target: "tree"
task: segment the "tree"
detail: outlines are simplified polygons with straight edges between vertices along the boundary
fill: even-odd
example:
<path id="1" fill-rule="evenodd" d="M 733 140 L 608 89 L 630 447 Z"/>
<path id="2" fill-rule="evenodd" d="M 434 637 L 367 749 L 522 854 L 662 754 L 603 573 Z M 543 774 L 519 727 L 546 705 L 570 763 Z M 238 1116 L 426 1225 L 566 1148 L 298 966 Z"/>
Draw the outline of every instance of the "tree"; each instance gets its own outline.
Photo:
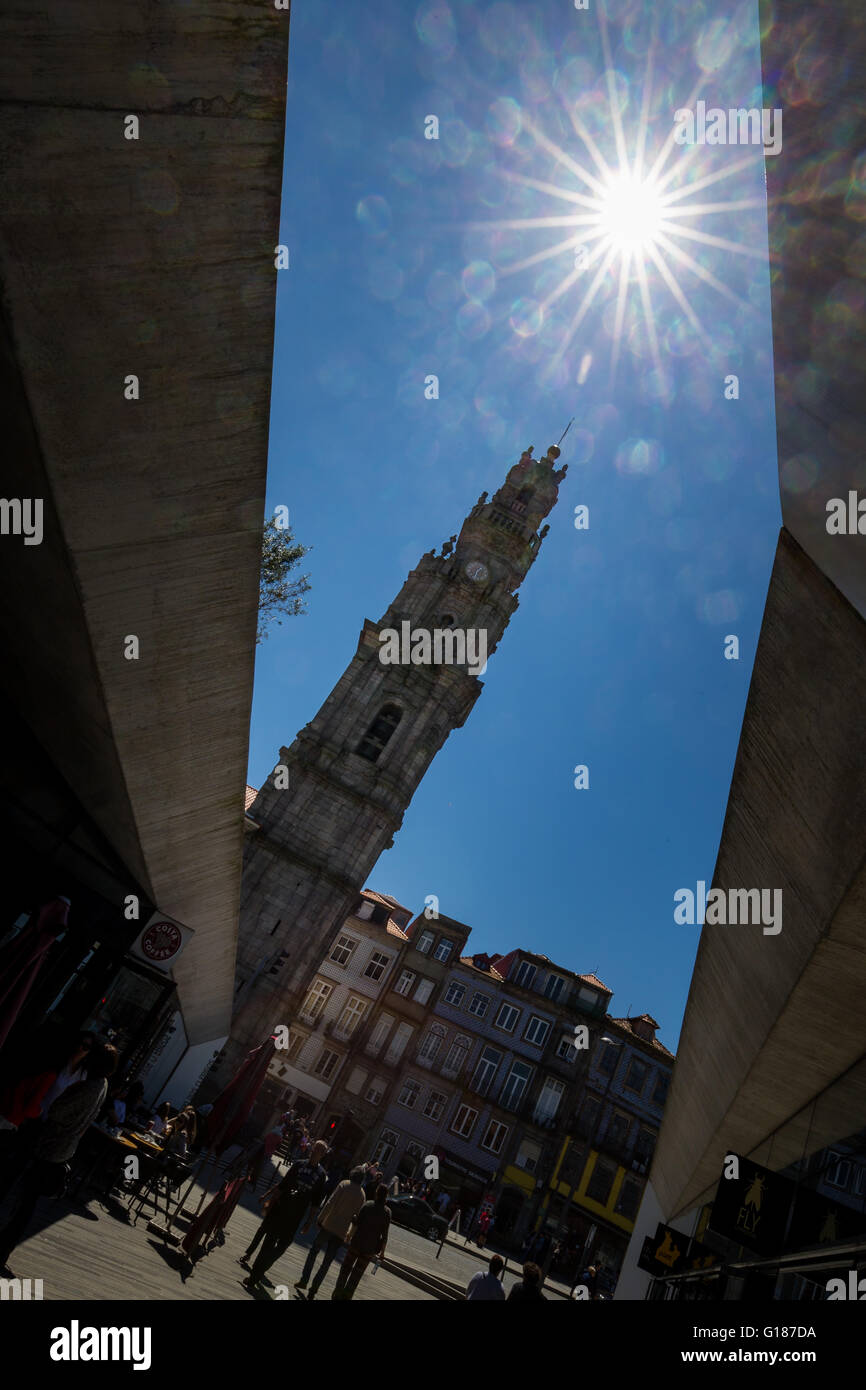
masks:
<path id="1" fill-rule="evenodd" d="M 290 573 L 310 549 L 295 540 L 292 530 L 288 527 L 278 525 L 275 517 L 271 517 L 265 524 L 263 532 L 258 619 L 257 645 L 268 635 L 267 628 L 273 620 L 282 625 L 278 614 L 294 616 L 307 612 L 302 597 L 310 591 L 309 574 L 290 578 Z"/>

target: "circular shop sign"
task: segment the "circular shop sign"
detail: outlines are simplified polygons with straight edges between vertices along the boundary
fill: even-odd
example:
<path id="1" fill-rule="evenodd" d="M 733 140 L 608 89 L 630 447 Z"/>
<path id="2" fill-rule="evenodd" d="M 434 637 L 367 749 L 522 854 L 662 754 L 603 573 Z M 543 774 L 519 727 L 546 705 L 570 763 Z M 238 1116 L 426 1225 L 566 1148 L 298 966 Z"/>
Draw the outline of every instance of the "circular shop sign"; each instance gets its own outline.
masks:
<path id="1" fill-rule="evenodd" d="M 166 961 L 176 954 L 182 944 L 182 935 L 178 927 L 174 923 L 167 921 L 160 921 L 152 924 L 146 928 L 142 935 L 140 946 L 143 954 L 149 959 L 156 961 Z"/>

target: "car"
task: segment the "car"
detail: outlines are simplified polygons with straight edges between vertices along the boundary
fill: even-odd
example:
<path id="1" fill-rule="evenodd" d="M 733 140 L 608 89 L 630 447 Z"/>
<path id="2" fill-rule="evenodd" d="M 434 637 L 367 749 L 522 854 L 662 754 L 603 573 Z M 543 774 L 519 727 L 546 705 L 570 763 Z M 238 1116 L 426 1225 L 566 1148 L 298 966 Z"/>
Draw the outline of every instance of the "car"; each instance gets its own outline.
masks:
<path id="1" fill-rule="evenodd" d="M 434 1211 L 430 1204 L 421 1198 L 409 1195 L 400 1195 L 387 1198 L 387 1203 L 394 1222 L 438 1242 L 443 1241 L 448 1229 L 448 1223 L 445 1218 Z"/>

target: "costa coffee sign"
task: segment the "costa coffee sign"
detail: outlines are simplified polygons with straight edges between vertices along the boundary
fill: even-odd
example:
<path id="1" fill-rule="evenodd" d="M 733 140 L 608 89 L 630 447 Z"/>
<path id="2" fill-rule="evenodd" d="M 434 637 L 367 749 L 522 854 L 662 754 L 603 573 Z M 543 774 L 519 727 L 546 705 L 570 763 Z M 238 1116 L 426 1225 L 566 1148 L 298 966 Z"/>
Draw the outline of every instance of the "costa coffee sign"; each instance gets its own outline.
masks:
<path id="1" fill-rule="evenodd" d="M 166 972 L 170 972 L 172 966 L 181 953 L 192 934 L 192 930 L 171 918 L 156 912 L 151 917 L 142 930 L 139 936 L 131 948 L 131 954 Z"/>

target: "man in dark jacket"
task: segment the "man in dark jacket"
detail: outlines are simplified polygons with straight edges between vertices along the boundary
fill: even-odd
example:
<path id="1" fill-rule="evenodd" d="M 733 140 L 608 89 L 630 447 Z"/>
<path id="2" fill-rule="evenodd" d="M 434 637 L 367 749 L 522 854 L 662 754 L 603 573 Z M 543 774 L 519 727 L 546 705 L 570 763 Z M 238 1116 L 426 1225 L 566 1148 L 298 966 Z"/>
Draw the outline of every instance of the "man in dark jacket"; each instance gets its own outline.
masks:
<path id="1" fill-rule="evenodd" d="M 523 1267 L 521 1284 L 514 1285 L 508 1295 L 507 1301 L 547 1301 L 541 1291 L 542 1273 L 540 1267 L 532 1262 L 528 1262 Z"/>
<path id="2" fill-rule="evenodd" d="M 329 1150 L 325 1141 L 317 1141 L 312 1147 L 309 1158 L 292 1163 L 284 1177 L 263 1196 L 262 1202 L 266 1207 L 266 1214 L 261 1226 L 262 1242 L 248 1278 L 241 1282 L 251 1292 L 260 1284 L 267 1270 L 287 1249 L 309 1208 L 319 1206 L 323 1198 L 327 1181 L 327 1174 L 320 1161 Z M 249 1249 L 242 1261 L 250 1254 Z"/>
<path id="3" fill-rule="evenodd" d="M 381 1260 L 384 1256 L 390 1223 L 390 1212 L 386 1204 L 388 1189 L 383 1183 L 376 1188 L 374 1200 L 365 1202 L 351 1224 L 348 1235 L 348 1249 L 344 1257 L 332 1300 L 351 1300 L 369 1261 L 375 1257 Z"/>

